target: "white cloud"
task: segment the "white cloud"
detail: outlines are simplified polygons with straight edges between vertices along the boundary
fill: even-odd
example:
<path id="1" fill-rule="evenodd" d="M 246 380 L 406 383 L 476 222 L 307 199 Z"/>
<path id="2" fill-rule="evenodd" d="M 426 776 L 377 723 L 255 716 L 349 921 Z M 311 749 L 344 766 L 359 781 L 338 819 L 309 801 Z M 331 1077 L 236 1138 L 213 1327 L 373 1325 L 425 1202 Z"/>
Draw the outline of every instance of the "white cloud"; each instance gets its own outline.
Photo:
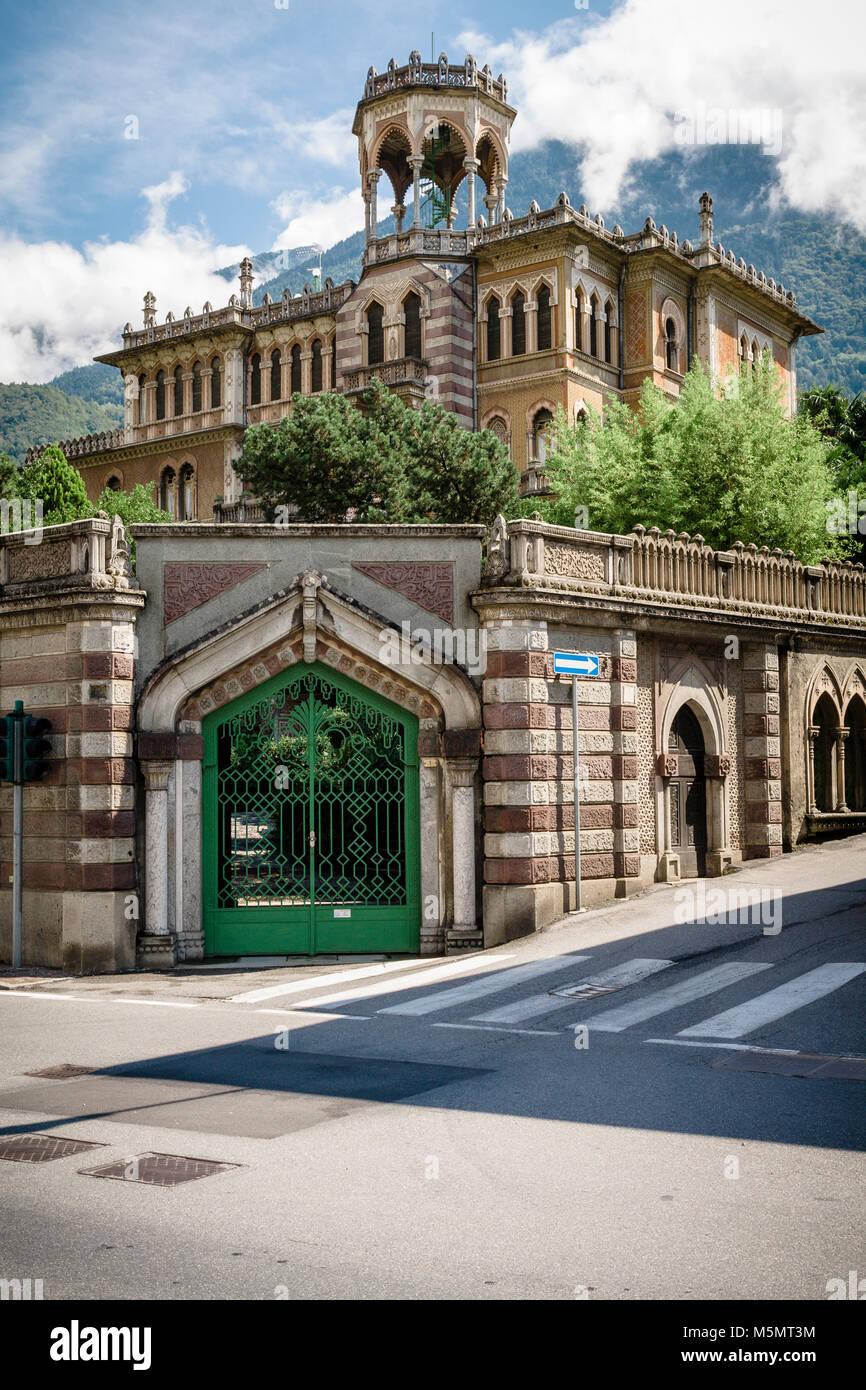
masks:
<path id="1" fill-rule="evenodd" d="M 631 166 L 676 148 L 682 124 L 675 117 L 699 118 L 701 112 L 739 113 L 756 110 L 781 114 L 781 152 L 772 151 L 782 197 L 801 208 L 837 214 L 866 232 L 866 99 L 862 63 L 866 26 L 863 9 L 844 0 L 824 0 L 817 12 L 811 0 L 731 0 L 720 10 L 684 0 L 625 0 L 609 16 L 593 20 L 591 11 L 537 33 L 518 33 L 502 44 L 471 32 L 459 41 L 509 79 L 509 101 L 519 109 L 512 142 L 515 150 L 531 148 L 550 138 L 583 145 L 582 188 L 593 210 L 610 208 L 626 185 Z"/>
<path id="2" fill-rule="evenodd" d="M 276 250 L 310 244 L 320 244 L 326 248 L 364 227 L 364 202 L 358 189 L 347 191 L 335 189 L 326 197 L 310 197 L 303 193 L 286 191 L 277 196 L 272 205 L 280 218 L 286 220 L 286 225 L 271 249 Z"/>
<path id="3" fill-rule="evenodd" d="M 172 229 L 167 226 L 168 203 L 187 188 L 184 176 L 176 171 L 165 182 L 142 191 L 150 206 L 146 227 L 129 241 L 86 242 L 81 250 L 64 242 L 28 243 L 18 236 L 0 233 L 0 259 L 5 271 L 4 293 L 0 298 L 0 381 L 44 381 L 70 367 L 87 362 L 94 355 L 120 346 L 120 331 L 127 320 L 140 324 L 144 293 L 151 288 L 158 297 L 157 320 L 162 321 L 169 309 L 178 317 L 189 303 L 197 313 L 207 298 L 217 307 L 226 303 L 232 288 L 215 270 L 240 260 L 250 248 L 216 244 L 205 229 L 183 226 Z"/>

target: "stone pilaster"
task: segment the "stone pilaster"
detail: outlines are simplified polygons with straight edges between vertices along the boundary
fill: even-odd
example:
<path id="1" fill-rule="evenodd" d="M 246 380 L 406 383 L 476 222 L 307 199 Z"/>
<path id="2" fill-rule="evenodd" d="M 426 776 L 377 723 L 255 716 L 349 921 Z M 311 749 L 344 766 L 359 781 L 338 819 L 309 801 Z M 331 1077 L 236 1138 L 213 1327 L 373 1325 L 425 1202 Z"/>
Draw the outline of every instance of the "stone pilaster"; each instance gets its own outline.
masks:
<path id="1" fill-rule="evenodd" d="M 614 873 L 617 878 L 637 878 L 640 874 L 640 848 L 638 820 L 637 651 L 635 632 L 627 630 L 618 630 L 613 633 L 613 649 L 611 679 L 611 726 L 613 746 L 614 800 Z"/>
<path id="2" fill-rule="evenodd" d="M 782 854 L 781 750 L 779 720 L 779 677 L 778 654 L 775 644 L 749 643 L 743 646 L 744 748 L 746 819 L 743 853 L 746 858 L 771 857 Z"/>

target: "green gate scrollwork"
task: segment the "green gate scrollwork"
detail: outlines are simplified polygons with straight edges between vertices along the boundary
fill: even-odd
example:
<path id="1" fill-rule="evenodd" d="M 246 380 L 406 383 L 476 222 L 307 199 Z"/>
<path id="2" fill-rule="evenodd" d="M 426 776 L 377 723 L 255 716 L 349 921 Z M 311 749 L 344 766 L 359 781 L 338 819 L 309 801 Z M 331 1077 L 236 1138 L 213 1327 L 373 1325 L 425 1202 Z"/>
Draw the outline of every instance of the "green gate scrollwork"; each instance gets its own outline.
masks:
<path id="1" fill-rule="evenodd" d="M 216 834 L 211 854 L 206 853 L 205 905 L 215 949 L 252 950 L 259 922 L 267 940 L 278 941 L 283 924 L 286 950 L 387 949 L 389 940 L 417 940 L 417 773 L 415 720 L 384 701 L 355 691 L 334 674 L 309 667 L 282 683 L 271 681 L 260 691 L 205 720 L 205 820 Z"/>

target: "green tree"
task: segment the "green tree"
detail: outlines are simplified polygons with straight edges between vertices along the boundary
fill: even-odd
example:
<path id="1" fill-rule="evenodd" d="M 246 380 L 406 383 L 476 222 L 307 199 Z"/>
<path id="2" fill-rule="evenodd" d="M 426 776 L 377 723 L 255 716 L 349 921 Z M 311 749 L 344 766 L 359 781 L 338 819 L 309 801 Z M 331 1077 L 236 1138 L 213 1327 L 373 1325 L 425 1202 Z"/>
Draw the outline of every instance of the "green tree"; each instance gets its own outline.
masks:
<path id="1" fill-rule="evenodd" d="M 340 394 L 294 395 L 291 414 L 275 426 L 261 425 L 247 431 L 241 456 L 234 465 L 247 488 L 262 501 L 266 518 L 273 521 L 284 507 L 299 521 L 340 522 L 349 518 L 358 522 L 491 522 L 499 510 L 515 514 L 517 507 L 517 473 L 499 441 L 488 430 L 477 434 L 465 429 L 441 405 L 427 402 L 416 412 L 375 379 L 358 409 Z"/>
<path id="2" fill-rule="evenodd" d="M 58 445 L 50 445 L 19 473 L 19 491 L 21 496 L 35 501 L 41 499 L 43 508 L 42 525 L 47 526 L 67 522 L 93 515 L 95 508 L 88 500 L 82 475 L 68 462 Z"/>
<path id="3" fill-rule="evenodd" d="M 18 495 L 18 467 L 15 462 L 7 452 L 0 452 L 0 498 L 10 499 Z"/>
<path id="4" fill-rule="evenodd" d="M 725 549 L 737 541 L 793 550 L 803 562 L 814 562 L 829 554 L 845 555 L 850 549 L 849 539 L 828 532 L 828 519 L 837 485 L 824 440 L 807 416 L 786 417 L 775 368 L 767 356 L 751 372 L 743 373 L 732 390 L 720 395 L 711 375 L 696 358 L 677 401 L 671 405 L 653 382 L 645 381 L 636 410 L 614 401 L 607 407 L 604 421 L 593 412 L 585 424 L 570 427 L 561 412 L 556 421 L 549 470 L 556 500 L 534 499 L 532 506 L 546 519 L 572 526 L 577 511 L 592 529 L 628 532 L 637 524 L 702 534 L 713 547 Z"/>
<path id="5" fill-rule="evenodd" d="M 160 508 L 154 499 L 155 482 L 151 481 L 145 484 L 137 484 L 130 492 L 105 488 L 95 503 L 95 511 L 105 511 L 111 519 L 118 514 L 126 527 L 133 524 L 165 523 L 171 521 L 170 514 Z"/>

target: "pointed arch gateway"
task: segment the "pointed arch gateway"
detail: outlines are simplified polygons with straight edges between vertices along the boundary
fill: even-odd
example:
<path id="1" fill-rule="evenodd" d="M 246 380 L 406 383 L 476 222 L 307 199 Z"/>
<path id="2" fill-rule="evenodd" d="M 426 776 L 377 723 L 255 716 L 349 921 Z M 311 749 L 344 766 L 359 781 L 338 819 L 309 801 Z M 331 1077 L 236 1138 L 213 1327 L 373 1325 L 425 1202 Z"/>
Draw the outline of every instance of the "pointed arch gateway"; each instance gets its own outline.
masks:
<path id="1" fill-rule="evenodd" d="M 139 703 L 139 756 L 146 785 L 144 943 L 174 941 L 178 956 L 194 959 L 204 954 L 441 951 L 450 931 L 480 935 L 475 916 L 475 773 L 480 745 L 480 702 L 472 683 L 457 666 L 418 664 L 397 633 L 383 656 L 383 623 L 309 573 L 298 577 L 295 587 L 163 663 L 148 680 Z"/>
<path id="2" fill-rule="evenodd" d="M 684 660 L 669 676 L 673 689 L 659 718 L 660 749 L 656 761 L 656 818 L 659 862 L 658 877 L 664 881 L 721 874 L 733 861 L 729 845 L 729 775 L 732 763 L 727 751 L 727 718 L 721 693 L 701 659 L 693 656 Z"/>

